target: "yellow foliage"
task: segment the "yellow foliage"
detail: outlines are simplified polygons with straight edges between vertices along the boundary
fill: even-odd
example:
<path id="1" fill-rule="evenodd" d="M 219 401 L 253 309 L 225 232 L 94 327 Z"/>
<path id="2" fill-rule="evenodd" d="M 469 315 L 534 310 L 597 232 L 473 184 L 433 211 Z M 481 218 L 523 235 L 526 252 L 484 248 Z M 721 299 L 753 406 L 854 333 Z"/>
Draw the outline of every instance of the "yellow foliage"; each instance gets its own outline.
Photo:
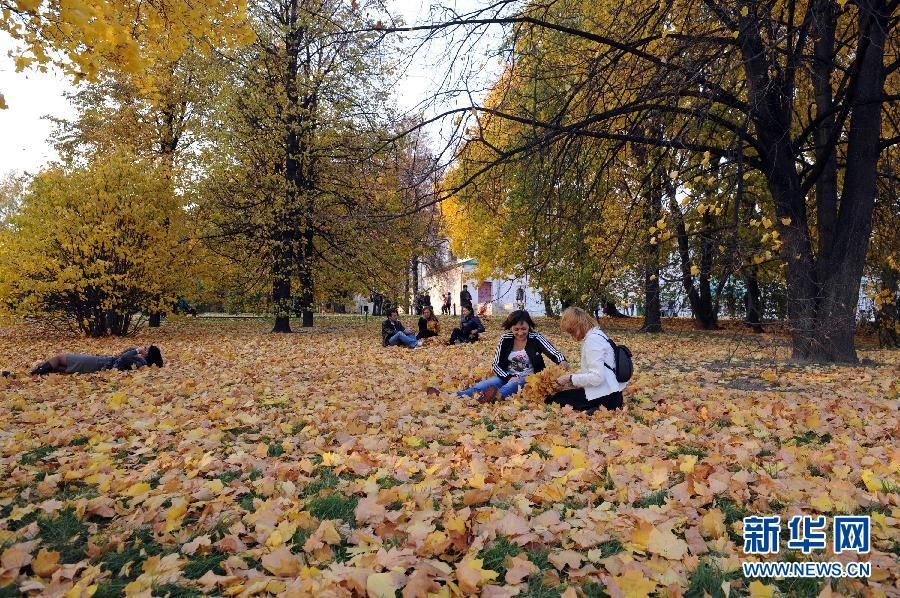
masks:
<path id="1" fill-rule="evenodd" d="M 173 191 L 164 169 L 121 152 L 96 159 L 84 167 L 65 172 L 58 167 L 37 175 L 24 199 L 22 208 L 10 218 L 10 226 L 0 231 L 0 305 L 10 314 L 55 316 L 88 335 L 123 334 L 130 332 L 136 311 L 166 310 L 194 274 L 201 248 L 189 238 L 183 202 Z"/>

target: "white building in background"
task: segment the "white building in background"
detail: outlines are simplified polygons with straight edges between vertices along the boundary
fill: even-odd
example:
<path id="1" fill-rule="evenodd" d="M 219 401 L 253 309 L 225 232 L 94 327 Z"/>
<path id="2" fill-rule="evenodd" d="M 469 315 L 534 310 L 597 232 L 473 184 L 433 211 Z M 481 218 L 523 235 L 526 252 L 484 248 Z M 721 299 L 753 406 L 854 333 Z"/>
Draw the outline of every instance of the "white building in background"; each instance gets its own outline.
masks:
<path id="1" fill-rule="evenodd" d="M 487 315 L 505 315 L 517 309 L 524 308 L 534 316 L 545 316 L 545 305 L 538 291 L 530 286 L 527 277 L 517 278 L 496 278 L 480 281 L 473 276 L 479 262 L 474 259 L 463 259 L 440 271 L 432 272 L 423 267 L 420 279 L 420 290 L 429 295 L 433 307 L 439 316 L 444 297 L 448 291 L 451 295 L 451 303 L 455 305 L 455 314 L 460 315 L 460 293 L 464 285 L 468 286 L 476 313 L 483 313 Z"/>

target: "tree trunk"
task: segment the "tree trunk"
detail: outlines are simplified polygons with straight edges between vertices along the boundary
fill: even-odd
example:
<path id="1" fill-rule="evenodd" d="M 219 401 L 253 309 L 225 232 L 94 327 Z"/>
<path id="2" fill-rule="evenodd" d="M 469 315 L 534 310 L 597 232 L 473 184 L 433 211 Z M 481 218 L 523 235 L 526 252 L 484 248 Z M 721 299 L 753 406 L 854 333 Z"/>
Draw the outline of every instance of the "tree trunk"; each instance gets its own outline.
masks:
<path id="1" fill-rule="evenodd" d="M 275 279 L 273 283 L 273 304 L 275 307 L 275 321 L 272 333 L 290 333 L 290 312 L 291 284 L 289 275 L 277 269 L 273 272 Z"/>
<path id="2" fill-rule="evenodd" d="M 859 289 L 872 225 L 877 162 L 880 154 L 881 118 L 885 72 L 883 64 L 888 12 L 885 0 L 859 0 L 857 4 L 859 37 L 850 68 L 848 98 L 850 113 L 846 136 L 846 165 L 840 202 L 835 201 L 831 168 L 835 135 L 816 132 L 818 169 L 816 207 L 819 226 L 818 255 L 814 252 L 806 214 L 806 195 L 795 165 L 795 152 L 790 137 L 794 86 L 793 80 L 785 79 L 773 84 L 767 62 L 768 56 L 758 32 L 750 28 L 743 28 L 739 40 L 743 55 L 750 102 L 757 107 L 753 117 L 758 134 L 760 157 L 775 204 L 778 228 L 782 241 L 788 297 L 788 314 L 792 336 L 793 359 L 800 361 L 833 362 L 857 362 L 854 340 Z M 817 2 L 812 7 L 821 24 L 814 29 L 816 68 L 814 79 L 817 110 L 826 110 L 831 100 L 824 83 L 830 70 L 823 66 L 823 60 L 835 61 L 830 29 L 830 6 Z"/>
<path id="3" fill-rule="evenodd" d="M 161 327 L 161 312 L 154 312 L 149 315 L 148 322 L 148 326 L 152 328 Z"/>
<path id="4" fill-rule="evenodd" d="M 900 311 L 897 304 L 898 282 L 897 272 L 888 264 L 884 262 L 881 274 L 881 292 L 885 295 L 880 303 L 876 303 L 875 312 L 875 323 L 879 340 L 879 346 L 883 348 L 895 348 L 900 346 L 900 333 L 898 333 L 898 324 L 900 324 Z"/>
<path id="5" fill-rule="evenodd" d="M 542 294 L 542 298 L 544 303 L 545 311 L 545 315 L 548 317 L 555 317 L 552 303 L 550 298 L 548 294 Z"/>
<path id="6" fill-rule="evenodd" d="M 659 276 L 660 270 L 659 244 L 655 241 L 659 232 L 651 233 L 650 229 L 656 225 L 662 213 L 662 199 L 663 191 L 660 187 L 659 174 L 654 172 L 649 178 L 648 192 L 644 202 L 645 246 L 644 280 L 645 310 L 644 320 L 641 331 L 651 333 L 657 333 L 662 332 Z"/>
<path id="7" fill-rule="evenodd" d="M 618 318 L 625 318 L 630 317 L 625 314 L 621 313 L 617 308 L 614 302 L 605 298 L 602 303 L 604 313 L 607 317 Z"/>
<path id="8" fill-rule="evenodd" d="M 746 324 L 756 333 L 762 333 L 763 329 L 761 323 L 762 309 L 760 291 L 757 275 L 756 268 L 750 267 L 745 271 L 744 280 L 746 289 L 745 296 Z"/>
<path id="9" fill-rule="evenodd" d="M 695 288 L 691 262 L 689 241 L 683 216 L 676 200 L 674 192 L 669 192 L 669 204 L 670 210 L 675 220 L 676 235 L 680 262 L 682 285 L 688 296 L 695 324 L 699 328 L 708 330 L 717 328 L 716 318 L 712 307 L 711 294 L 709 284 L 709 269 L 711 265 L 711 249 L 705 240 L 709 235 L 701 236 L 701 277 L 705 275 L 702 267 L 706 266 L 705 281 L 701 279 L 701 289 L 705 287 L 705 297 Z"/>

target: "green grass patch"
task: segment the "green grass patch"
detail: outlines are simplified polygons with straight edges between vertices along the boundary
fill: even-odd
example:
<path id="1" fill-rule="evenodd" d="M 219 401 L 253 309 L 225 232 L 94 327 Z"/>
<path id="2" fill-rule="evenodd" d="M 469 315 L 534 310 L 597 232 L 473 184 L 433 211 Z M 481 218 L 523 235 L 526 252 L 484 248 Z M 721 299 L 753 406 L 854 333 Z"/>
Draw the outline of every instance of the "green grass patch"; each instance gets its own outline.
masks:
<path id="1" fill-rule="evenodd" d="M 544 459 L 551 459 L 551 454 L 545 450 L 533 441 L 529 448 L 529 452 L 532 452 Z"/>
<path id="2" fill-rule="evenodd" d="M 199 590 L 173 583 L 153 587 L 152 594 L 154 597 L 167 598 L 192 598 L 204 595 Z"/>
<path id="3" fill-rule="evenodd" d="M 23 465 L 35 465 L 39 460 L 43 460 L 57 449 L 57 447 L 48 446 L 46 447 L 40 447 L 23 453 L 18 462 Z"/>
<path id="4" fill-rule="evenodd" d="M 758 580 L 767 585 L 773 585 L 780 591 L 781 595 L 799 598 L 817 598 L 820 592 L 820 587 L 823 581 L 821 578 L 785 578 L 781 579 L 769 578 L 761 578 Z M 784 554 L 778 559 L 789 562 L 797 562 L 803 560 L 798 553 L 789 551 Z"/>
<path id="5" fill-rule="evenodd" d="M 126 586 L 128 582 L 124 580 L 112 580 L 98 585 L 97 589 L 92 598 L 118 598 L 124 595 Z"/>
<path id="6" fill-rule="evenodd" d="M 560 598 L 562 593 L 565 589 L 564 585 L 554 586 L 549 586 L 544 584 L 543 577 L 540 573 L 532 575 L 528 579 L 528 584 L 524 592 L 518 595 L 528 598 Z"/>
<path id="7" fill-rule="evenodd" d="M 586 598 L 607 598 L 610 596 L 606 591 L 606 587 L 601 583 L 592 581 L 588 581 L 581 585 L 581 591 Z"/>
<path id="8" fill-rule="evenodd" d="M 238 470 L 230 470 L 232 471 L 227 471 L 220 474 L 215 478 L 219 479 L 224 485 L 228 485 L 234 481 L 240 479 L 242 473 Z"/>
<path id="9" fill-rule="evenodd" d="M 617 539 L 613 539 L 602 543 L 596 547 L 601 550 L 602 559 L 621 552 L 624 548 L 622 542 Z"/>
<path id="10" fill-rule="evenodd" d="M 500 537 L 487 548 L 483 549 L 479 554 L 479 558 L 483 559 L 483 568 L 492 570 L 498 572 L 498 580 L 503 580 L 507 570 L 506 564 L 508 559 L 520 554 L 522 550 L 519 546 L 508 541 L 506 538 Z"/>
<path id="11" fill-rule="evenodd" d="M 189 579 L 198 579 L 204 575 L 209 571 L 213 571 L 215 574 L 224 575 L 225 571 L 221 568 L 221 563 L 228 558 L 228 555 L 216 552 L 208 553 L 191 559 L 190 562 L 183 567 L 182 572 L 185 577 Z"/>
<path id="12" fill-rule="evenodd" d="M 18 598 L 20 595 L 16 583 L 12 583 L 6 586 L 0 587 L 0 598 Z"/>
<path id="13" fill-rule="evenodd" d="M 713 502 L 714 506 L 718 508 L 724 513 L 725 517 L 726 530 L 732 541 L 739 545 L 743 544 L 743 537 L 732 529 L 732 524 L 738 521 L 742 521 L 749 513 L 734 501 L 725 497 L 718 497 Z"/>
<path id="14" fill-rule="evenodd" d="M 668 489 L 662 489 L 657 491 L 646 494 L 642 496 L 634 502 L 634 506 L 640 508 L 646 508 L 652 506 L 663 506 L 668 498 Z"/>
<path id="15" fill-rule="evenodd" d="M 826 444 L 831 441 L 832 437 L 831 434 L 827 433 L 820 435 L 811 430 L 798 435 L 796 434 L 790 437 L 788 441 L 793 440 L 798 446 L 810 444 Z"/>
<path id="16" fill-rule="evenodd" d="M 527 558 L 541 570 L 547 570 L 553 567 L 549 560 L 549 550 L 537 548 L 527 551 Z"/>
<path id="17" fill-rule="evenodd" d="M 606 465 L 604 472 L 604 490 L 610 491 L 615 488 L 615 484 L 612 476 L 609 470 L 609 465 Z"/>
<path id="18" fill-rule="evenodd" d="M 690 598 L 708 596 L 715 598 L 724 598 L 725 594 L 722 590 L 722 584 L 731 579 L 737 577 L 737 573 L 726 574 L 714 564 L 704 560 L 698 566 L 689 576 L 689 586 L 685 592 L 685 596 Z"/>
<path id="19" fill-rule="evenodd" d="M 304 498 L 306 498 L 317 495 L 324 490 L 337 488 L 340 479 L 336 476 L 331 468 L 321 468 L 317 470 L 318 476 L 305 487 L 301 495 Z"/>
<path id="20" fill-rule="evenodd" d="M 82 446 L 88 444 L 90 438 L 86 436 L 79 436 L 74 438 L 69 442 L 68 446 L 72 447 L 77 446 Z"/>
<path id="21" fill-rule="evenodd" d="M 254 500 L 260 497 L 254 492 L 250 492 L 241 496 L 241 497 L 238 503 L 240 507 L 246 511 L 251 513 L 255 511 Z"/>
<path id="22" fill-rule="evenodd" d="M 141 564 L 147 557 L 161 554 L 164 548 L 152 538 L 152 533 L 147 527 L 136 532 L 129 543 L 125 545 L 121 551 L 115 552 L 108 552 L 102 555 L 99 560 L 102 568 L 116 577 L 122 577 L 127 580 L 135 579 L 141 572 Z M 130 561 L 132 565 L 127 574 L 122 575 L 121 571 Z"/>
<path id="23" fill-rule="evenodd" d="M 392 476 L 385 476 L 377 479 L 377 484 L 380 489 L 388 489 L 394 487 L 399 486 L 403 484 L 403 482 Z"/>
<path id="24" fill-rule="evenodd" d="M 302 550 L 303 546 L 307 540 L 312 534 L 314 530 L 306 529 L 299 529 L 291 536 L 290 543 L 294 548 L 293 552 L 298 552 Z"/>
<path id="25" fill-rule="evenodd" d="M 339 519 L 349 523 L 351 527 L 355 526 L 355 517 L 354 512 L 358 502 L 358 498 L 354 496 L 345 496 L 337 494 L 333 494 L 327 496 L 314 498 L 307 502 L 306 506 L 311 515 L 320 520 L 332 520 Z"/>
<path id="26" fill-rule="evenodd" d="M 269 457 L 277 458 L 284 454 L 286 451 L 283 446 L 279 443 L 273 443 L 268 445 L 268 449 L 267 453 Z"/>
<path id="27" fill-rule="evenodd" d="M 37 510 L 23 516 L 22 518 L 16 521 L 11 520 L 7 520 L 7 529 L 11 531 L 17 531 L 29 525 L 38 519 L 40 512 Z"/>
<path id="28" fill-rule="evenodd" d="M 700 461 L 708 455 L 707 451 L 701 448 L 686 446 L 679 446 L 667 452 L 670 458 L 676 458 L 680 455 L 691 455 L 696 456 Z"/>
<path id="29" fill-rule="evenodd" d="M 62 563 L 67 564 L 75 563 L 85 558 L 85 547 L 87 543 L 87 526 L 78 520 L 73 509 L 68 508 L 61 511 L 54 517 L 39 517 L 37 521 L 43 543 L 43 547 L 60 552 L 60 559 Z"/>

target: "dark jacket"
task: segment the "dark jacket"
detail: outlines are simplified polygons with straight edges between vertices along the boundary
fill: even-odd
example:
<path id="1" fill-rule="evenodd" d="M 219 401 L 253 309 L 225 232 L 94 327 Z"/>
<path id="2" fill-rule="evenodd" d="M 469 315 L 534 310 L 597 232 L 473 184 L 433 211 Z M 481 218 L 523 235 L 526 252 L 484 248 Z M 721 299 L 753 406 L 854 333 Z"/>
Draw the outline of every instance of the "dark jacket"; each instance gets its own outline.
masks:
<path id="1" fill-rule="evenodd" d="M 136 348 L 131 348 L 124 351 L 118 355 L 113 357 L 110 367 L 121 371 L 143 367 L 147 365 L 147 361 L 143 357 L 139 356 Z"/>
<path id="2" fill-rule="evenodd" d="M 398 320 L 392 322 L 391 320 L 387 319 L 382 323 L 382 329 L 383 345 L 387 345 L 388 340 L 398 332 L 403 332 L 405 328 L 402 323 Z"/>
<path id="3" fill-rule="evenodd" d="M 467 305 L 472 305 L 472 296 L 468 290 L 462 290 L 460 293 L 460 306 Z"/>
<path id="4" fill-rule="evenodd" d="M 525 349 L 535 373 L 542 371 L 546 366 L 542 355 L 547 355 L 555 364 L 565 360 L 564 355 L 553 346 L 547 339 L 537 332 L 529 332 L 526 342 Z M 502 379 L 507 380 L 511 378 L 511 374 L 507 370 L 509 363 L 509 357 L 514 345 L 514 336 L 512 332 L 507 332 L 501 337 L 496 350 L 495 357 L 492 367 L 493 371 Z"/>
<path id="5" fill-rule="evenodd" d="M 464 338 L 468 339 L 472 332 L 484 333 L 485 329 L 480 319 L 474 315 L 462 318 L 460 324 L 460 329 Z"/>
<path id="6" fill-rule="evenodd" d="M 433 337 L 438 335 L 440 331 L 440 327 L 436 317 L 431 317 L 432 326 L 432 330 L 428 329 L 429 320 L 423 317 L 420 317 L 418 323 L 418 331 L 417 338 L 421 339 Z"/>

